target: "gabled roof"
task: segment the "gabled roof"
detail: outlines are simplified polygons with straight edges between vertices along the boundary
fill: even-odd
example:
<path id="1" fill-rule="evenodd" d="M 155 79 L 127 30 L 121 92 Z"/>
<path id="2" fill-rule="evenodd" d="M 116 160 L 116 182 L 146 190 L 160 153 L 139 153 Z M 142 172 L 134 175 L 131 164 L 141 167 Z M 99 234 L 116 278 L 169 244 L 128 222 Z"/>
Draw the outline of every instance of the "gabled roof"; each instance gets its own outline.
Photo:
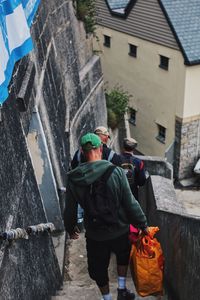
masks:
<path id="1" fill-rule="evenodd" d="M 182 51 L 185 58 L 185 63 L 190 65 L 195 64 L 200 64 L 200 0 L 161 0 L 159 1 L 173 32 Z"/>
<path id="2" fill-rule="evenodd" d="M 200 64 L 200 0 L 157 0 L 161 7 L 171 29 L 182 52 L 185 60 L 185 64 L 189 65 Z M 117 16 L 121 17 L 126 18 L 130 12 L 132 8 L 138 0 L 105 0 L 108 6 L 111 13 Z"/>

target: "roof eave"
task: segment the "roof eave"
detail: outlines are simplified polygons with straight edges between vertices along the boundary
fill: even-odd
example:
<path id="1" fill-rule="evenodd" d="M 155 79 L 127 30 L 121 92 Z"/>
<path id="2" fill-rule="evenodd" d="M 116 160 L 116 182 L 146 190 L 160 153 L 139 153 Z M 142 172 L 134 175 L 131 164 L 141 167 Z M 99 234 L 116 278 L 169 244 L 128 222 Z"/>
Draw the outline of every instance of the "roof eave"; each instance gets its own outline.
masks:
<path id="1" fill-rule="evenodd" d="M 187 60 L 187 62 L 185 59 L 185 63 L 184 61 L 185 65 L 190 66 L 199 65 L 200 63 L 200 59 L 192 61 Z"/>

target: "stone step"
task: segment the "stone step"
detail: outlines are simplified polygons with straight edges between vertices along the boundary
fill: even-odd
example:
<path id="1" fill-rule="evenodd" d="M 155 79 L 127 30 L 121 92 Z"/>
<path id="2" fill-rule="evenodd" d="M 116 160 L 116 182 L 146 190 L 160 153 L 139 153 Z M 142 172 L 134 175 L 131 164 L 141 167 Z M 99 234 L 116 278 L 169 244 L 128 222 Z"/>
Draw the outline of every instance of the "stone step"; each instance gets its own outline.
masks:
<path id="1" fill-rule="evenodd" d="M 62 290 L 58 291 L 58 293 L 56 296 L 52 297 L 52 300 L 96 300 L 101 299 L 101 295 L 97 287 L 93 284 L 86 286 L 81 282 L 77 281 L 67 281 L 69 282 L 65 282 L 65 283 Z M 155 296 L 141 297 L 137 295 L 136 296 L 135 300 L 164 300 L 163 297 L 153 297 Z M 110 284 L 110 288 L 113 298 L 113 300 L 117 299 L 117 297 L 116 284 L 112 283 Z M 134 287 L 132 287 L 132 290 L 134 290 Z M 130 288 L 130 284 L 129 282 L 129 286 Z"/>
<path id="2" fill-rule="evenodd" d="M 91 299 L 89 300 L 101 299 L 100 294 L 98 290 L 93 284 L 91 285 L 85 286 L 82 282 L 76 281 L 67 281 L 69 282 L 65 282 L 65 283 L 62 290 L 59 291 L 57 296 L 53 297 L 52 296 L 52 300 L 82 300 Z"/>
<path id="3" fill-rule="evenodd" d="M 65 271 L 65 278 L 62 290 L 58 291 L 56 296 L 52 297 L 52 300 L 100 300 L 101 296 L 100 292 L 94 281 L 90 279 L 87 269 L 87 258 L 85 246 L 85 240 L 83 232 L 79 239 L 74 241 L 67 241 L 67 247 Z M 109 268 L 110 288 L 113 300 L 117 300 L 117 282 L 116 265 L 115 256 L 112 254 Z M 155 297 L 151 296 L 147 297 L 141 297 L 136 293 L 134 284 L 131 277 L 130 273 L 129 271 L 127 278 L 127 288 L 133 291 L 136 295 L 135 300 L 164 300 L 164 297 Z"/>

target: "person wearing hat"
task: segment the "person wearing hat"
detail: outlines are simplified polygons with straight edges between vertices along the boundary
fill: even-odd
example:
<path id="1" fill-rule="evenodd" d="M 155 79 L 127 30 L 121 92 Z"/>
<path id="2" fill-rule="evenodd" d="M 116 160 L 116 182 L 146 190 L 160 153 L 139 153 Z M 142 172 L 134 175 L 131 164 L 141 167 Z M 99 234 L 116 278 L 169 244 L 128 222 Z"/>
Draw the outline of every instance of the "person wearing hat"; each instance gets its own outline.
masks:
<path id="1" fill-rule="evenodd" d="M 108 138 L 109 140 L 110 136 L 109 132 L 107 128 L 102 126 L 98 126 L 94 131 L 94 133 L 100 137 L 103 148 L 102 149 L 102 159 L 107 160 L 111 162 L 115 165 L 116 165 L 120 166 L 121 162 L 120 157 L 120 155 L 116 154 L 112 149 L 107 146 Z M 71 162 L 71 168 L 73 169 L 77 167 L 80 163 L 86 162 L 86 159 L 82 150 L 80 149 L 78 149 L 75 153 Z M 79 204 L 78 209 L 78 213 L 79 225 L 78 225 L 80 230 L 82 231 L 84 229 L 83 220 L 83 216 L 84 212 L 82 208 L 81 208 Z"/>
<path id="2" fill-rule="evenodd" d="M 79 238 L 79 232 L 77 228 L 77 209 L 78 203 L 84 207 L 85 211 L 84 217 L 88 270 L 90 276 L 96 283 L 99 288 L 104 300 L 113 300 L 109 290 L 109 284 L 108 269 L 111 252 L 115 253 L 117 261 L 118 281 L 118 300 L 131 300 L 135 299 L 135 295 L 126 288 L 126 276 L 129 262 L 129 258 L 131 246 L 128 238 L 129 230 L 129 223 L 141 229 L 145 233 L 147 229 L 147 220 L 138 202 L 132 194 L 126 176 L 121 168 L 116 166 L 106 160 L 102 160 L 102 143 L 99 136 L 93 133 L 88 133 L 81 138 L 81 145 L 86 161 L 68 173 L 67 180 L 69 186 L 67 190 L 67 198 L 64 216 L 64 221 L 65 227 L 71 239 L 75 239 Z M 91 217 L 91 213 L 88 209 L 88 196 L 94 188 L 97 183 L 102 183 L 102 178 L 105 179 L 105 175 L 112 167 L 112 171 L 104 182 L 106 189 L 110 192 L 106 193 L 115 205 L 117 209 L 116 218 L 116 222 L 108 229 L 106 225 L 100 227 L 96 226 L 95 219 Z M 96 195 L 96 191 L 91 195 Z M 100 207 L 102 202 L 100 201 Z"/>
<path id="3" fill-rule="evenodd" d="M 127 166 L 130 165 L 133 167 L 128 169 L 131 170 L 132 175 L 128 178 L 131 190 L 135 198 L 138 200 L 138 187 L 144 185 L 146 181 L 146 178 L 144 166 L 144 162 L 138 158 L 137 159 L 134 155 L 134 151 L 137 146 L 137 141 L 134 139 L 130 137 L 126 137 L 123 141 L 123 151 L 121 155 L 121 167 Z M 129 173 L 127 174 L 130 174 L 130 170 Z"/>
<path id="4" fill-rule="evenodd" d="M 109 138 L 110 140 L 110 135 L 108 130 L 106 127 L 100 126 L 94 130 L 94 133 L 100 137 L 103 147 L 102 154 L 102 158 L 111 162 L 115 165 L 119 166 L 120 164 L 120 156 L 113 151 L 112 149 L 107 146 L 108 140 Z M 71 167 L 72 169 L 76 168 L 79 164 L 86 161 L 86 160 L 81 149 L 78 149 L 75 153 L 71 162 Z"/>

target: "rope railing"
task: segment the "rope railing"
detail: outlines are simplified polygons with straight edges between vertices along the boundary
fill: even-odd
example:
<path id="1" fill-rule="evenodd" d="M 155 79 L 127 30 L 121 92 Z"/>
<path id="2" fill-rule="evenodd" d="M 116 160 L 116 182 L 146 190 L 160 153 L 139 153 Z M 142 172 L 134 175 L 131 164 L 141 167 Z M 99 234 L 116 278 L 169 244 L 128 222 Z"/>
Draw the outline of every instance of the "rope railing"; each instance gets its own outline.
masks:
<path id="1" fill-rule="evenodd" d="M 13 240 L 23 239 L 27 239 L 32 235 L 38 235 L 41 233 L 46 232 L 50 233 L 54 231 L 55 231 L 55 227 L 53 223 L 40 223 L 40 224 L 28 226 L 26 229 L 22 228 L 11 229 L 3 232 L 0 232 L 0 240 L 15 241 Z"/>

